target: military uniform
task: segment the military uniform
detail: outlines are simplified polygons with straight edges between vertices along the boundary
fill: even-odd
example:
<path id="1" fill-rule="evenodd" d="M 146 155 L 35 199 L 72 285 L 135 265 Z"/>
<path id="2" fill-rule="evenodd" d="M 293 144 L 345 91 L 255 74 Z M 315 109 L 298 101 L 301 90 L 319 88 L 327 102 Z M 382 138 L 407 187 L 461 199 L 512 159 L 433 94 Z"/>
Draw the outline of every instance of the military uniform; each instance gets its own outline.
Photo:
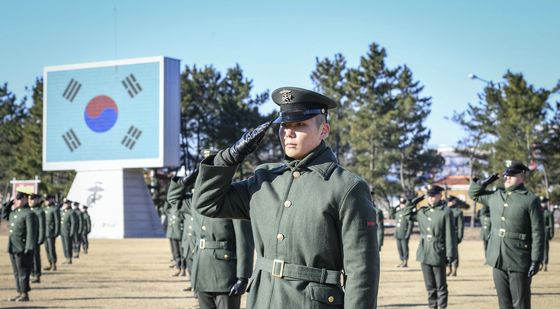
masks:
<path id="1" fill-rule="evenodd" d="M 32 275 L 36 278 L 31 283 L 40 283 L 40 278 L 42 274 L 41 258 L 40 247 L 44 243 L 46 231 L 46 217 L 41 203 L 37 202 L 34 206 L 30 208 L 35 214 L 38 220 L 38 235 L 36 247 L 34 250 L 33 260 Z M 37 195 L 33 195 L 32 193 L 32 197 L 40 197 Z"/>
<path id="2" fill-rule="evenodd" d="M 45 220 L 45 248 L 50 266 L 45 268 L 45 270 L 56 270 L 57 257 L 56 250 L 56 238 L 60 233 L 60 212 L 58 206 L 52 201 L 48 206 L 46 205 L 44 206 Z"/>
<path id="3" fill-rule="evenodd" d="M 401 264 L 398 265 L 398 267 L 408 267 L 407 263 L 409 256 L 409 240 L 413 230 L 413 223 L 405 215 L 405 208 L 399 206 L 398 210 L 395 213 L 396 226 L 395 227 L 395 233 L 394 235 L 396 240 L 399 257 Z M 403 203 L 407 203 L 404 199 Z"/>
<path id="4" fill-rule="evenodd" d="M 280 115 L 274 122 L 281 123 L 281 130 L 293 135 L 302 121 L 311 135 L 300 136 L 298 145 L 307 142 L 306 147 L 298 148 L 289 145 L 283 149 L 286 155 L 284 163 L 268 164 L 257 167 L 252 177 L 243 181 L 231 183 L 236 169 L 245 156 L 253 152 L 272 122 L 267 122 L 246 133 L 232 146 L 219 152 L 215 157 L 207 157 L 201 164 L 193 199 L 193 206 L 204 215 L 214 217 L 244 219 L 251 220 L 257 256 L 255 268 L 248 289 L 247 308 L 375 308 L 379 281 L 379 255 L 377 241 L 376 213 L 372 205 L 368 183 L 339 166 L 333 152 L 322 140 L 331 128 L 324 123 L 328 109 L 336 107 L 336 102 L 315 92 L 293 87 L 285 87 L 273 91 L 272 100 L 280 106 Z M 341 287 L 343 270 L 345 289 Z M 315 123 L 317 127 L 308 127 Z"/>
<path id="5" fill-rule="evenodd" d="M 82 212 L 81 213 L 82 220 L 83 226 L 82 224 L 81 239 L 81 245 L 82 243 L 84 253 L 87 254 L 89 249 L 89 243 L 88 236 L 91 231 L 91 219 L 89 214 L 87 211 L 87 206 L 83 206 L 84 208 Z"/>
<path id="6" fill-rule="evenodd" d="M 480 234 L 480 238 L 483 242 L 484 252 L 486 257 L 487 248 L 488 244 L 488 241 L 490 237 L 491 229 L 491 222 L 489 214 L 489 212 L 490 211 L 483 209 L 488 207 L 487 206 L 482 204 L 482 208 L 478 211 L 478 216 L 481 226 Z"/>
<path id="7" fill-rule="evenodd" d="M 544 220 L 538 197 L 527 190 L 523 183 L 505 189 L 499 188 L 495 191 L 487 191 L 485 186 L 498 177 L 493 175 L 490 180 L 483 181 L 483 185 L 473 181 L 469 189 L 469 195 L 476 201 L 488 205 L 492 226 L 486 257 L 487 264 L 493 267 L 493 277 L 498 296 L 500 308 L 530 308 L 530 293 L 531 278 L 538 270 L 538 265 L 543 258 L 544 246 Z M 527 172 L 528 168 L 520 163 L 510 161 L 506 163 L 507 169 L 504 176 L 516 175 Z"/>
<path id="8" fill-rule="evenodd" d="M 379 251 L 381 251 L 382 245 L 383 247 L 384 237 L 384 217 L 383 212 L 381 209 L 374 206 L 376 212 L 377 228 L 377 239 Z"/>
<path id="9" fill-rule="evenodd" d="M 76 231 L 73 236 L 72 243 L 73 258 L 79 258 L 79 256 L 81 245 L 81 241 L 82 243 L 81 237 L 83 233 L 84 225 L 83 218 L 81 212 L 79 208 L 79 203 L 75 202 L 74 205 L 75 207 L 72 209 L 75 215 L 74 216 L 74 217 L 76 221 L 77 228 L 76 226 Z"/>
<path id="10" fill-rule="evenodd" d="M 63 248 L 64 254 L 67 260 L 62 264 L 72 264 L 72 259 L 73 247 L 72 243 L 74 238 L 75 233 L 77 233 L 78 229 L 78 222 L 77 215 L 73 209 L 69 208 L 61 210 L 60 227 L 60 232 Z"/>
<path id="11" fill-rule="evenodd" d="M 416 256 L 416 260 L 420 262 L 426 288 L 428 292 L 428 304 L 430 308 L 446 308 L 448 303 L 448 288 L 446 279 L 445 266 L 456 258 L 456 234 L 451 212 L 446 206 L 444 201 L 441 200 L 435 204 L 426 206 L 414 211 L 415 205 L 411 203 L 407 206 L 407 210 L 405 214 L 410 220 L 418 222 L 420 237 L 420 241 Z M 434 195 L 441 194 L 443 188 L 436 186 L 432 186 L 428 191 L 428 195 Z"/>
<path id="12" fill-rule="evenodd" d="M 16 285 L 16 289 L 19 295 L 8 300 L 13 301 L 29 301 L 28 293 L 31 289 L 29 283 L 30 275 L 33 265 L 33 255 L 36 248 L 38 233 L 38 221 L 37 217 L 30 209 L 28 203 L 12 211 L 13 202 L 3 204 L 2 217 L 9 221 L 9 229 L 8 246 L 7 251 L 9 254 Z M 20 195 L 18 194 L 18 200 Z"/>
<path id="13" fill-rule="evenodd" d="M 194 218 L 190 215 L 190 211 L 189 207 L 184 207 L 184 206 L 180 208 L 179 212 L 182 217 L 184 223 L 183 229 L 183 233 L 181 239 L 181 248 L 182 258 L 184 259 L 189 277 L 192 278 L 192 274 L 193 256 L 197 246 L 196 243 L 196 234 L 194 228 Z M 185 199 L 192 200 L 192 194 Z"/>
<path id="14" fill-rule="evenodd" d="M 198 294 L 200 309 L 211 308 L 239 308 L 242 295 L 229 296 L 231 289 L 239 279 L 246 280 L 251 276 L 253 265 L 253 257 L 254 251 L 253 236 L 251 232 L 251 222 L 244 220 L 216 219 L 205 217 L 192 210 L 192 203 L 190 198 L 183 198 L 190 188 L 180 185 L 175 177 L 171 182 L 168 194 L 168 200 L 170 204 L 175 205 L 192 216 L 191 225 L 196 237 L 196 248 L 194 252 L 191 281 L 194 289 Z"/>
<path id="15" fill-rule="evenodd" d="M 451 197 L 448 201 L 449 210 L 450 210 L 452 215 L 452 219 L 454 224 L 456 236 L 456 244 L 457 248 L 455 249 L 456 255 L 455 259 L 449 266 L 449 272 L 447 273 L 448 277 L 450 275 L 456 276 L 459 263 L 458 245 L 462 242 L 464 231 L 464 220 L 463 211 L 459 207 L 456 201 L 456 197 Z M 451 205 L 449 203 L 455 201 L 455 204 Z"/>
<path id="16" fill-rule="evenodd" d="M 544 271 L 548 271 L 547 267 L 549 259 L 549 242 L 554 236 L 554 217 L 553 213 L 548 208 L 548 198 L 541 197 L 541 206 L 543 206 L 543 214 L 545 225 L 545 229 L 544 250 L 543 259 Z"/>
<path id="17" fill-rule="evenodd" d="M 164 210 L 168 219 L 168 223 L 167 228 L 166 237 L 170 239 L 171 242 L 173 258 L 175 262 L 175 267 L 178 271 L 172 276 L 186 275 L 186 260 L 182 256 L 181 240 L 182 238 L 184 227 L 184 217 L 180 214 L 178 206 L 179 208 L 182 205 L 173 205 L 170 203 L 165 203 Z"/>

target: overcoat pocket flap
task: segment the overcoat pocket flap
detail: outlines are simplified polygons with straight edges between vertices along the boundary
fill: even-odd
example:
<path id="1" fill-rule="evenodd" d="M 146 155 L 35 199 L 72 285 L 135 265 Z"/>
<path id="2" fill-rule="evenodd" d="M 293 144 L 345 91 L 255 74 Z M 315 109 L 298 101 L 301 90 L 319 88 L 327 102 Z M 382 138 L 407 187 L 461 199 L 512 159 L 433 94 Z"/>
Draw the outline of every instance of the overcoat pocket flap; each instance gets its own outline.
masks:
<path id="1" fill-rule="evenodd" d="M 326 304 L 333 305 L 342 305 L 344 302 L 344 294 L 342 290 L 338 287 L 324 286 L 309 286 L 310 299 Z"/>

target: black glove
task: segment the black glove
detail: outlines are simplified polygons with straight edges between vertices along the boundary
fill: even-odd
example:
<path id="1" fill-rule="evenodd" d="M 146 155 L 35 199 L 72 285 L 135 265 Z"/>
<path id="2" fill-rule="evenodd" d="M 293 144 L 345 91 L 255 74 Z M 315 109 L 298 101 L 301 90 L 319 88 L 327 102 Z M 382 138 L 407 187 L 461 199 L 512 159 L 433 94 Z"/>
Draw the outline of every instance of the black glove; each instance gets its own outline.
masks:
<path id="1" fill-rule="evenodd" d="M 455 260 L 454 258 L 450 257 L 446 257 L 446 261 L 448 265 L 451 265 Z"/>
<path id="2" fill-rule="evenodd" d="M 229 166 L 233 166 L 238 164 L 242 162 L 246 156 L 250 154 L 255 151 L 258 145 L 263 138 L 267 130 L 273 122 L 273 120 L 263 123 L 253 130 L 247 132 L 234 144 L 225 150 L 220 152 L 222 158 L 224 163 Z"/>
<path id="3" fill-rule="evenodd" d="M 179 178 L 177 181 L 179 184 L 184 186 L 185 187 L 189 187 L 194 186 L 194 184 L 196 181 L 197 176 L 199 171 L 196 169 L 188 176 L 184 176 Z"/>
<path id="4" fill-rule="evenodd" d="M 492 183 L 498 179 L 499 179 L 499 174 L 495 173 L 496 174 L 493 174 L 487 178 L 481 181 L 480 184 L 483 187 L 485 187 Z"/>
<path id="5" fill-rule="evenodd" d="M 235 284 L 231 287 L 229 294 L 229 296 L 235 296 L 244 294 L 247 288 L 248 283 L 248 279 L 244 278 L 238 278 L 238 279 Z"/>
<path id="6" fill-rule="evenodd" d="M 420 202 L 425 199 L 425 195 L 421 195 L 415 198 L 411 201 L 411 204 L 414 205 L 418 204 Z"/>
<path id="7" fill-rule="evenodd" d="M 528 273 L 528 277 L 531 277 L 535 275 L 539 272 L 540 264 L 540 262 L 536 261 L 532 261 Z"/>

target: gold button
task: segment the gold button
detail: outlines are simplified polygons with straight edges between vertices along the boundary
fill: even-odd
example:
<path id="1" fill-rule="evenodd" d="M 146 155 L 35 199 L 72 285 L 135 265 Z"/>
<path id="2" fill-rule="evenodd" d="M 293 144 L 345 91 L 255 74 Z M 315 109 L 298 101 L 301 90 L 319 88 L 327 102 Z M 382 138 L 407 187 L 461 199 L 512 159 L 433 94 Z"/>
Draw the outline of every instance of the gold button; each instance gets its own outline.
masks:
<path id="1" fill-rule="evenodd" d="M 511 192 L 506 193 L 509 195 L 510 195 L 513 193 Z"/>
<path id="2" fill-rule="evenodd" d="M 428 227 L 427 230 L 430 231 L 430 227 Z"/>
<path id="3" fill-rule="evenodd" d="M 172 217 L 173 219 L 177 217 L 175 216 L 174 214 Z"/>
<path id="4" fill-rule="evenodd" d="M 191 221 L 195 220 L 191 217 L 191 219 L 190 217 Z"/>
<path id="5" fill-rule="evenodd" d="M 14 232 L 12 231 L 14 230 L 10 230 L 10 233 Z"/>
<path id="6" fill-rule="evenodd" d="M 504 207 L 508 207 L 509 205 L 506 203 L 504 203 Z"/>
<path id="7" fill-rule="evenodd" d="M 17 215 L 14 215 L 14 218 L 17 218 Z"/>
<path id="8" fill-rule="evenodd" d="M 333 303 L 335 299 L 334 298 L 333 296 L 329 296 L 328 298 L 328 302 L 331 303 Z"/>
<path id="9" fill-rule="evenodd" d="M 226 253 L 224 256 L 225 261 L 226 260 L 230 258 L 229 257 Z"/>
<path id="10" fill-rule="evenodd" d="M 190 229 L 192 229 L 192 226 L 190 225 L 187 227 Z"/>
<path id="11" fill-rule="evenodd" d="M 283 240 L 285 237 L 283 234 L 279 233 L 276 238 L 278 239 L 276 240 Z"/>
<path id="12" fill-rule="evenodd" d="M 431 221 L 431 219 L 432 218 L 428 217 L 428 221 Z"/>
<path id="13" fill-rule="evenodd" d="M 201 228 L 203 229 L 201 230 L 206 230 L 206 226 L 203 225 Z"/>
<path id="14" fill-rule="evenodd" d="M 432 208 L 431 207 L 430 212 L 433 212 L 435 210 Z"/>
<path id="15" fill-rule="evenodd" d="M 505 221 L 505 217 L 501 217 L 501 220 L 504 221 Z"/>
<path id="16" fill-rule="evenodd" d="M 294 171 L 296 172 L 293 172 L 293 177 L 296 178 L 300 177 L 301 175 L 302 174 L 298 171 Z"/>
<path id="17" fill-rule="evenodd" d="M 284 207 L 288 208 L 292 206 L 292 202 L 288 200 L 284 202 Z"/>
<path id="18" fill-rule="evenodd" d="M 188 236 L 192 236 L 192 233 L 188 233 Z"/>
<path id="19" fill-rule="evenodd" d="M 14 223 L 11 223 L 11 226 L 14 226 Z"/>

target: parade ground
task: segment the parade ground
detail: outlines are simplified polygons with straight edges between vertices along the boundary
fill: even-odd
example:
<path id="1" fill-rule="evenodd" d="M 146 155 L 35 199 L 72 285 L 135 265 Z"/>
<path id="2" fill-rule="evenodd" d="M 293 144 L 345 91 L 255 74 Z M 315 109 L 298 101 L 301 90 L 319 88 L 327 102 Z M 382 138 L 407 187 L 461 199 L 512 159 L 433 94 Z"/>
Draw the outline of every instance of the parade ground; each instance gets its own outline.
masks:
<path id="1" fill-rule="evenodd" d="M 16 295 L 15 286 L 8 255 L 5 250 L 7 238 L 6 233 L 2 231 L 0 240 L 0 308 L 196 308 L 197 301 L 190 292 L 181 291 L 190 285 L 186 277 L 172 277 L 173 270 L 169 268 L 170 254 L 170 247 L 168 239 L 90 240 L 90 253 L 74 260 L 73 265 L 62 265 L 63 257 L 59 238 L 57 242 L 57 252 L 59 256 L 58 271 L 54 272 L 44 271 L 40 284 L 32 284 L 31 301 L 27 303 L 7 302 L 8 298 Z M 477 230 L 465 229 L 470 238 L 460 244 L 460 265 L 457 277 L 448 277 L 449 293 L 449 308 L 460 308 L 493 309 L 498 308 L 496 293 L 493 286 L 491 268 L 483 264 L 483 252 L 482 243 L 476 238 Z M 378 301 L 378 308 L 427 308 L 427 294 L 425 290 L 419 263 L 414 260 L 416 248 L 418 244 L 417 235 L 410 241 L 411 257 L 408 270 L 397 268 L 398 260 L 395 242 L 392 236 L 386 236 L 384 245 L 381 252 L 381 276 Z M 560 308 L 560 241 L 552 241 L 549 268 L 549 272 L 541 272 L 533 279 L 532 290 L 532 308 Z M 43 251 L 43 265 L 47 261 Z"/>

